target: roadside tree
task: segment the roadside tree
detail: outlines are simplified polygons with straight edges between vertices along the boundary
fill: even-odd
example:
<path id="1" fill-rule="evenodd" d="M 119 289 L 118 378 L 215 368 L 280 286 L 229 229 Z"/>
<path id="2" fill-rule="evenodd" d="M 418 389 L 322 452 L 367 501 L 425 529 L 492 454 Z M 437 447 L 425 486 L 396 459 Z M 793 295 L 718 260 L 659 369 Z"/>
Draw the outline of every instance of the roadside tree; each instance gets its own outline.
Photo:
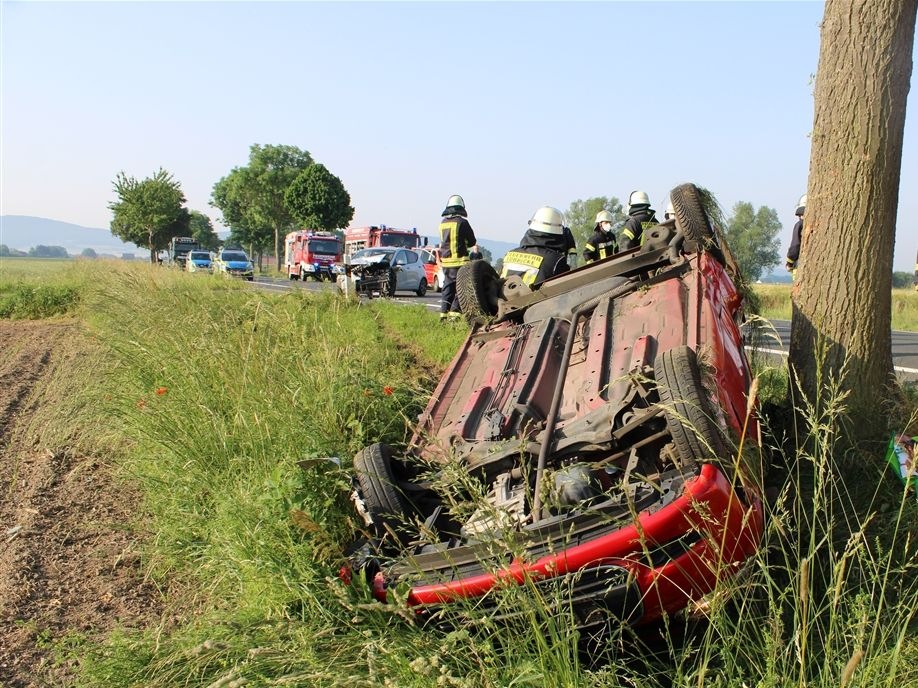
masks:
<path id="1" fill-rule="evenodd" d="M 60 258 L 65 258 L 69 257 L 67 250 L 61 246 L 55 246 L 37 245 L 37 246 L 30 248 L 28 254 L 33 257 Z"/>
<path id="2" fill-rule="evenodd" d="M 844 370 L 843 389 L 849 393 L 848 406 L 854 413 L 868 413 L 870 418 L 886 418 L 882 411 L 893 377 L 890 336 L 892 263 L 907 94 L 911 75 L 917 0 L 877 0 L 867 3 L 850 0 L 827 0 L 822 25 L 819 63 L 817 71 L 807 204 L 800 262 L 792 295 L 793 311 L 789 362 L 799 379 L 804 393 L 811 399 L 818 399 L 828 374 L 837 375 Z M 884 431 L 883 422 L 860 424 L 856 431 L 864 436 Z"/>
<path id="3" fill-rule="evenodd" d="M 607 210 L 611 212 L 614 218 L 614 225 L 616 233 L 627 218 L 623 210 L 623 206 L 615 196 L 607 198 L 603 197 L 595 197 L 584 200 L 579 199 L 571 203 L 565 215 L 567 221 L 578 247 L 578 256 L 594 231 L 596 215 L 603 210 Z"/>
<path id="4" fill-rule="evenodd" d="M 271 245 L 279 270 L 282 257 L 281 238 L 294 226 L 294 220 L 285 201 L 285 194 L 289 186 L 299 174 L 313 164 L 311 154 L 294 146 L 253 144 L 250 149 L 248 166 L 233 169 L 230 173 L 215 184 L 212 196 L 212 205 L 222 210 L 224 223 L 235 233 L 235 240 L 260 251 Z"/>
<path id="5" fill-rule="evenodd" d="M 762 274 L 780 263 L 780 241 L 778 237 L 782 224 L 776 211 L 768 206 L 762 206 L 756 211 L 751 203 L 741 201 L 735 204 L 732 217 L 727 221 L 726 234 L 727 243 L 740 268 L 741 272 L 748 281 L 754 282 L 761 278 Z"/>
<path id="6" fill-rule="evenodd" d="M 173 179 L 171 174 L 160 168 L 153 176 L 140 181 L 121 172 L 112 184 L 119 199 L 108 205 L 114 215 L 110 225 L 112 234 L 125 241 L 149 247 L 151 263 L 155 263 L 157 252 L 166 247 L 176 222 L 181 220 L 185 199 L 179 183 Z"/>
<path id="7" fill-rule="evenodd" d="M 96 251 L 90 247 L 86 247 L 88 248 L 83 249 L 80 255 L 85 258 L 94 259 L 98 257 L 98 255 Z"/>
<path id="8" fill-rule="evenodd" d="M 348 225 L 353 217 L 354 209 L 350 204 L 350 196 L 340 179 L 329 171 L 324 165 L 316 163 L 301 172 L 287 189 L 285 196 L 287 206 L 293 218 L 305 227 L 331 231 Z"/>
<path id="9" fill-rule="evenodd" d="M 188 225 L 189 233 L 203 248 L 212 251 L 216 250 L 220 245 L 220 238 L 216 233 L 209 217 L 200 211 L 192 210 L 189 216 L 189 221 Z"/>

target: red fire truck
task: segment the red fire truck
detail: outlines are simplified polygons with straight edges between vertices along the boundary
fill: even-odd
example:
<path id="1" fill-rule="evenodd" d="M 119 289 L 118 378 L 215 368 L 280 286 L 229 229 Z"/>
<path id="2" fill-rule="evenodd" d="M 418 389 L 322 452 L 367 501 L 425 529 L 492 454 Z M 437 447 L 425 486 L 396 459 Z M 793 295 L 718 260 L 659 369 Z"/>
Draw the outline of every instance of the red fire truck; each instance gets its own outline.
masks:
<path id="1" fill-rule="evenodd" d="M 318 281 L 324 279 L 332 279 L 332 269 L 334 264 L 342 260 L 341 241 L 334 233 L 309 230 L 290 232 L 285 238 L 285 264 L 290 280 L 305 279 L 310 276 Z"/>
<path id="2" fill-rule="evenodd" d="M 363 248 L 382 247 L 395 247 L 415 249 L 427 244 L 426 238 L 419 237 L 416 229 L 409 230 L 397 229 L 383 225 L 366 227 L 348 228 L 345 232 L 345 255 L 349 257 L 355 252 Z"/>

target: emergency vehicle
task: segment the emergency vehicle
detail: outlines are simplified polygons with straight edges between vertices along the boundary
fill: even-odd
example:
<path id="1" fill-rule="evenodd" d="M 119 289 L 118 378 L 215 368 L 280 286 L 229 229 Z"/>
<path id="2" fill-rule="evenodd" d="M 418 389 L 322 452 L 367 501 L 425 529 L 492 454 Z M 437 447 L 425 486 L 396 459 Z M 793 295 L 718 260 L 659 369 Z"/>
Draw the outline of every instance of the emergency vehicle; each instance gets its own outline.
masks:
<path id="1" fill-rule="evenodd" d="M 349 257 L 362 248 L 393 247 L 415 249 L 427 244 L 426 238 L 419 237 L 416 228 L 407 230 L 392 228 L 385 225 L 351 228 L 345 229 L 345 256 Z"/>
<path id="2" fill-rule="evenodd" d="M 305 279 L 310 276 L 318 281 L 322 279 L 332 279 L 332 270 L 335 263 L 341 261 L 342 257 L 340 240 L 334 233 L 309 230 L 290 232 L 285 238 L 285 264 L 289 279 Z"/>

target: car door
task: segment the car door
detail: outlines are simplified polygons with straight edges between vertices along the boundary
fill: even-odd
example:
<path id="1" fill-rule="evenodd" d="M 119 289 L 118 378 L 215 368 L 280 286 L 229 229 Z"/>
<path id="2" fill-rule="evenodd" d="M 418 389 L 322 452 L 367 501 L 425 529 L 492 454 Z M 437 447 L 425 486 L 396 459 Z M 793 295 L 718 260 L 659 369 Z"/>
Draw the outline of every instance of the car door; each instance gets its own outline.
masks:
<path id="1" fill-rule="evenodd" d="M 393 259 L 393 266 L 395 269 L 397 290 L 408 290 L 412 289 L 410 271 L 408 264 L 407 252 L 404 249 L 395 252 Z"/>
<path id="2" fill-rule="evenodd" d="M 406 288 L 410 288 L 413 292 L 419 288 L 421 280 L 425 278 L 425 270 L 417 252 L 413 250 L 404 251 L 406 258 L 406 267 L 410 277 L 410 286 Z"/>

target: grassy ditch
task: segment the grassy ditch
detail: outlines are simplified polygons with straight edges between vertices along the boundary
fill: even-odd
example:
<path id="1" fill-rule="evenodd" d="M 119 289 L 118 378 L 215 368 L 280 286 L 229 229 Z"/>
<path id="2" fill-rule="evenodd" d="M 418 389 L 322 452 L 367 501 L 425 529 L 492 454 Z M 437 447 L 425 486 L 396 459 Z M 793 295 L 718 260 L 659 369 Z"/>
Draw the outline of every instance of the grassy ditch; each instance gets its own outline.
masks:
<path id="1" fill-rule="evenodd" d="M 566 619 L 549 614 L 552 601 L 530 589 L 508 590 L 506 602 L 522 613 L 521 622 L 508 628 L 483 610 L 465 609 L 466 622 L 449 628 L 418 626 L 403 606 L 376 604 L 361 581 L 348 588 L 335 576 L 356 528 L 347 499 L 350 458 L 364 446 L 380 440 L 398 446 L 465 334 L 459 326 L 439 325 L 435 314 L 380 301 L 364 306 L 328 295 L 266 295 L 219 277 L 189 275 L 145 266 L 120 266 L 96 275 L 83 293 L 84 313 L 99 348 L 88 349 L 70 389 L 86 389 L 79 403 L 66 394 L 67 412 L 40 432 L 74 438 L 113 459 L 145 496 L 137 510 L 147 515 L 152 538 L 146 557 L 151 577 L 168 591 L 168 614 L 154 628 L 116 633 L 99 646 L 70 638 L 58 648 L 80 659 L 80 686 L 533 686 L 904 686 L 918 683 L 918 525 L 915 503 L 887 473 L 878 449 L 857 453 L 843 448 L 844 399 L 832 393 L 796 429 L 788 420 L 786 370 L 758 367 L 768 403 L 763 441 L 776 494 L 764 546 L 743 577 L 721 584 L 701 620 L 673 620 L 642 637 L 620 627 L 604 647 L 604 664 L 587 662 Z"/>

